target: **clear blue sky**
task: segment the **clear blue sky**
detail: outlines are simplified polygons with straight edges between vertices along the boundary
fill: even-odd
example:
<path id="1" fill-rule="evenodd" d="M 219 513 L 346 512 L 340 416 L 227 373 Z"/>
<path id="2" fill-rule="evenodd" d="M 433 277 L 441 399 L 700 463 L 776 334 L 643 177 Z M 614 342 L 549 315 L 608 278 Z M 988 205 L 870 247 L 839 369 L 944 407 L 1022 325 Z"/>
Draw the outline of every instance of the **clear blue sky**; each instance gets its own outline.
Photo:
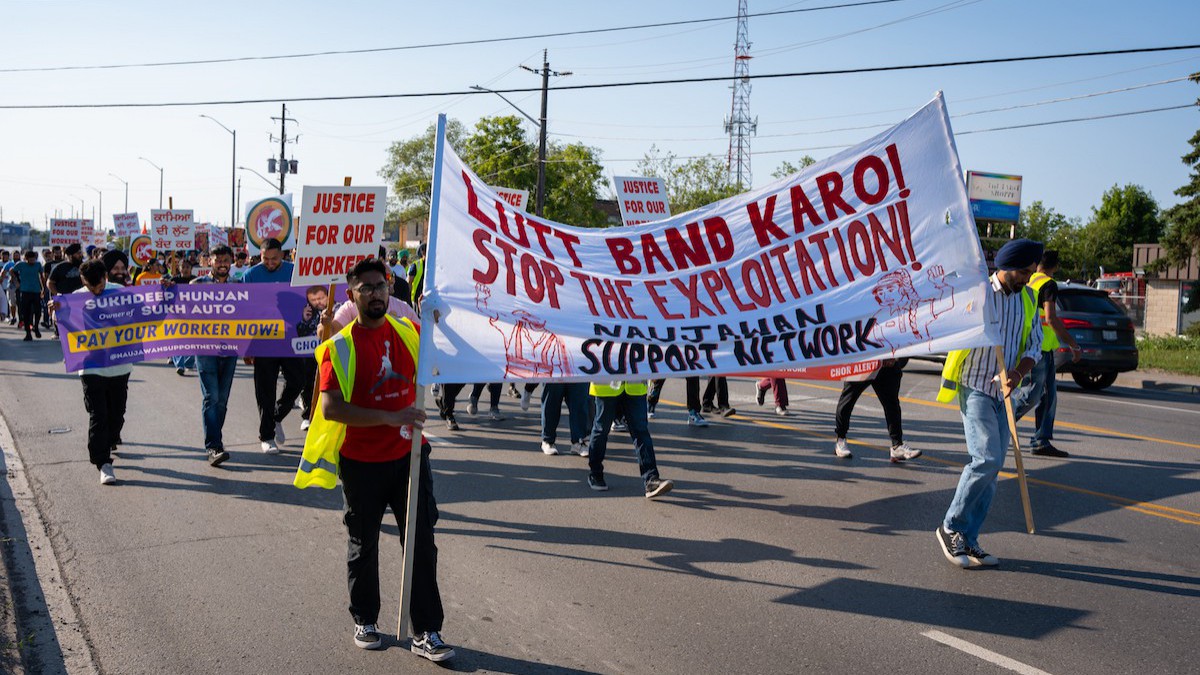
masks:
<path id="1" fill-rule="evenodd" d="M 1178 201 L 1172 192 L 1188 179 L 1180 158 L 1200 123 L 1197 109 L 1046 127 L 972 134 L 966 131 L 1183 104 L 1200 98 L 1200 85 L 1178 82 L 1059 103 L 974 115 L 968 113 L 1162 82 L 1200 71 L 1200 50 L 903 72 L 755 81 L 750 106 L 760 125 L 752 143 L 755 184 L 764 184 L 779 163 L 809 153 L 818 159 L 873 135 L 878 129 L 846 129 L 896 122 L 944 90 L 964 168 L 1024 175 L 1026 203 L 1038 198 L 1068 216 L 1086 217 L 1112 184 L 1141 183 L 1165 207 Z M 0 0 L 0 68 L 125 63 L 364 48 L 573 30 L 736 14 L 736 1 L 567 3 L 533 0 L 526 2 L 199 2 Z M 735 23 L 724 23 L 373 54 L 215 65 L 0 74 L 1 104 L 142 102 L 464 90 L 474 83 L 497 88 L 538 85 L 538 78 L 517 66 L 540 67 L 542 48 L 549 48 L 552 68 L 574 72 L 559 84 L 731 75 Z M 109 172 L 130 181 L 129 206 L 145 219 L 158 202 L 158 172 L 139 155 L 165 167 L 165 193 L 200 219 L 228 225 L 231 199 L 230 135 L 199 114 L 209 114 L 238 132 L 237 163 L 265 173 L 279 104 L 102 110 L 0 110 L 0 203 L 4 220 L 28 220 L 44 228 L 46 216 L 83 205 L 89 216 L 102 190 L 105 227 L 123 206 L 124 188 Z M 1108 0 L 905 0 L 882 5 L 751 19 L 752 74 L 1197 43 L 1200 3 L 1175 0 L 1112 1 Z M 551 93 L 548 129 L 562 141 L 581 141 L 600 149 L 609 175 L 629 173 L 652 144 L 682 156 L 727 153 L 723 125 L 731 104 L 729 83 L 711 83 Z M 469 125 L 484 115 L 508 113 L 510 108 L 494 95 L 297 104 L 288 106 L 301 142 L 288 148 L 301 165 L 287 185 L 338 184 L 348 174 L 359 184 L 378 184 L 388 142 L 417 135 L 443 111 Z M 750 0 L 751 13 L 838 4 L 839 0 Z M 243 202 L 273 192 L 255 175 L 241 171 Z M 537 94 L 516 94 L 517 104 L 537 117 Z"/>

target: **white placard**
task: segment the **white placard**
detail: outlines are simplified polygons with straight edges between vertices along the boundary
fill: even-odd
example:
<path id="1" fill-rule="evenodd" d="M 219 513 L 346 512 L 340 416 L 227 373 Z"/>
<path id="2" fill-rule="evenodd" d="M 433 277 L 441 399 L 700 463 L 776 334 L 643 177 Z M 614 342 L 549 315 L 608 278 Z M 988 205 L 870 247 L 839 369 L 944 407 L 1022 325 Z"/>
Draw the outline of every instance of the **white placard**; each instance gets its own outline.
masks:
<path id="1" fill-rule="evenodd" d="M 133 213 L 113 214 L 115 236 L 119 238 L 126 237 L 132 238 L 140 234 L 140 226 L 137 212 Z"/>
<path id="2" fill-rule="evenodd" d="M 665 182 L 661 178 L 649 177 L 628 177 L 614 176 L 614 185 L 623 224 L 627 226 L 660 220 L 670 217 L 671 214 Z"/>
<path id="3" fill-rule="evenodd" d="M 386 187 L 322 187 L 304 186 L 295 264 L 291 283 L 294 287 L 344 282 L 347 271 L 364 258 L 377 254 L 382 237 L 386 207 Z"/>
<path id="4" fill-rule="evenodd" d="M 49 246 L 67 246 L 81 241 L 81 219 L 51 219 L 49 242 Z"/>
<path id="5" fill-rule="evenodd" d="M 179 250 L 193 250 L 195 246 L 195 224 L 192 210 L 172 209 L 152 209 L 150 235 L 153 241 L 153 247 L 156 251 L 163 252 Z"/>
<path id="6" fill-rule="evenodd" d="M 529 190 L 523 190 L 492 186 L 492 188 L 500 198 L 517 210 L 524 212 L 528 212 L 528 204 Z"/>

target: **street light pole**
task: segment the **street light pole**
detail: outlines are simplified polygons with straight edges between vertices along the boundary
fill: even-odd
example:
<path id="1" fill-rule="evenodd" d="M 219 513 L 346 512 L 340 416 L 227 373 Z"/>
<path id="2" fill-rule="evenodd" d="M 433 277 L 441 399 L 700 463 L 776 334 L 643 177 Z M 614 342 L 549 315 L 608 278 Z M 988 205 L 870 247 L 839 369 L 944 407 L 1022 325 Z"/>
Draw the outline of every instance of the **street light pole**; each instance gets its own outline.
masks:
<path id="1" fill-rule="evenodd" d="M 237 203 L 236 192 L 237 172 L 236 155 L 236 130 L 230 129 L 216 119 L 201 113 L 200 117 L 206 118 L 216 123 L 232 135 L 233 143 L 233 153 L 231 165 L 231 215 L 230 228 L 234 227 L 236 223 L 236 207 Z"/>
<path id="2" fill-rule="evenodd" d="M 240 166 L 236 168 L 240 169 L 238 170 L 248 171 L 257 176 L 271 186 L 272 190 L 276 190 L 278 187 L 275 183 L 255 170 L 244 166 Z"/>
<path id="3" fill-rule="evenodd" d="M 160 174 L 160 190 L 159 209 L 162 209 L 163 187 L 163 168 L 152 161 L 144 157 L 139 157 L 139 159 L 146 161 L 159 170 Z"/>
<path id="4" fill-rule="evenodd" d="M 99 213 L 95 224 L 95 228 L 101 230 L 103 229 L 103 209 L 102 194 L 101 190 L 90 185 L 85 186 L 97 192 L 98 196 L 98 209 Z"/>
<path id="5" fill-rule="evenodd" d="M 547 144 L 547 128 L 548 84 L 550 75 L 561 76 L 571 75 L 571 72 L 556 72 L 550 70 L 546 50 L 543 54 L 544 61 L 542 70 L 535 70 L 522 65 L 521 68 L 542 76 L 542 84 L 540 116 L 540 120 L 535 119 L 498 91 L 477 85 L 473 85 L 469 88 L 477 91 L 493 93 L 497 95 L 537 127 L 539 134 L 536 193 L 535 200 L 535 214 L 539 217 L 543 216 L 545 197 L 545 175 Z"/>
<path id="6" fill-rule="evenodd" d="M 79 213 L 79 219 L 86 219 L 85 206 L 84 199 L 72 194 L 71 197 L 79 200 L 80 204 Z"/>
<path id="7" fill-rule="evenodd" d="M 108 175 L 113 177 L 124 184 L 125 191 L 124 210 L 125 213 L 128 213 L 128 189 L 129 183 L 118 176 L 110 172 Z"/>

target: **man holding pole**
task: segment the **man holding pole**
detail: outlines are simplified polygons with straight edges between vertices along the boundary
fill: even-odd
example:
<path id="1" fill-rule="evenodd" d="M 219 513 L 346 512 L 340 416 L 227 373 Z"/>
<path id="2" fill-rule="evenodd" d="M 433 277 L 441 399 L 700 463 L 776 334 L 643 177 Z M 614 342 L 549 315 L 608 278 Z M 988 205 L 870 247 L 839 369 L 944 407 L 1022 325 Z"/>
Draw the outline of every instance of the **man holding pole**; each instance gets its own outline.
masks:
<path id="1" fill-rule="evenodd" d="M 981 347 L 951 352 L 947 357 L 938 401 L 957 401 L 963 419 L 965 439 L 971 460 L 964 468 L 950 506 L 936 533 L 942 552 L 951 563 L 963 568 L 998 565 L 1000 561 L 980 548 L 978 536 L 996 490 L 999 471 L 1003 466 L 1007 449 L 1012 440 L 1010 411 L 1016 410 L 1018 419 L 1036 401 L 1028 400 L 1028 392 L 1018 386 L 1031 372 L 1041 356 L 1042 334 L 1035 292 L 1025 287 L 1043 255 L 1043 245 L 1025 238 L 1007 242 L 995 256 L 996 271 L 991 277 L 984 316 L 999 323 L 1002 339 L 999 347 Z M 996 349 L 1002 350 L 1005 372 L 1000 372 Z"/>
<path id="2" fill-rule="evenodd" d="M 389 505 L 397 520 L 405 546 L 414 546 L 412 590 L 408 598 L 414 635 L 410 650 L 436 663 L 454 657 L 454 651 L 440 637 L 444 616 L 437 579 L 437 550 L 433 534 L 437 515 L 429 461 L 430 445 L 422 442 L 415 532 L 405 532 L 413 433 L 420 433 L 427 414 L 415 405 L 419 329 L 409 320 L 395 320 L 387 314 L 390 286 L 384 261 L 369 258 L 358 263 L 347 276 L 351 299 L 359 310 L 354 322 L 318 347 L 321 398 L 307 439 L 316 445 L 324 438 L 338 438 L 337 426 L 342 425 L 344 436 L 335 454 L 344 494 L 344 518 L 349 538 L 347 563 L 351 613 L 356 624 L 354 643 L 362 649 L 378 649 L 382 643 L 376 626 L 380 607 L 378 562 L 380 525 Z M 320 471 L 320 461 L 311 466 L 301 465 L 300 473 Z M 302 474 L 296 484 L 302 485 L 306 479 Z"/>

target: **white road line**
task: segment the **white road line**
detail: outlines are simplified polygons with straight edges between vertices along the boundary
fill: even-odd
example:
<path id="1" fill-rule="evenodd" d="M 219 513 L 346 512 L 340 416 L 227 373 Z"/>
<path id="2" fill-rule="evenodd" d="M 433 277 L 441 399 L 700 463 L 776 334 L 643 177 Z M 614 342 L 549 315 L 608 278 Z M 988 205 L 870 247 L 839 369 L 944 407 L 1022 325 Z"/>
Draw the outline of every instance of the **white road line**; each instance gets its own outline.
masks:
<path id="1" fill-rule="evenodd" d="M 1085 400 L 1093 401 L 1150 408 L 1157 410 L 1180 412 L 1194 414 L 1200 414 L 1200 410 L 1190 409 L 1184 409 L 1154 404 L 1147 404 L 1128 401 L 1112 400 L 1105 398 L 1093 397 L 1089 397 Z"/>
<path id="2" fill-rule="evenodd" d="M 936 630 L 932 630 L 921 633 L 923 636 L 1004 668 L 1026 675 L 1051 675 L 1046 672 L 984 648 Z"/>

